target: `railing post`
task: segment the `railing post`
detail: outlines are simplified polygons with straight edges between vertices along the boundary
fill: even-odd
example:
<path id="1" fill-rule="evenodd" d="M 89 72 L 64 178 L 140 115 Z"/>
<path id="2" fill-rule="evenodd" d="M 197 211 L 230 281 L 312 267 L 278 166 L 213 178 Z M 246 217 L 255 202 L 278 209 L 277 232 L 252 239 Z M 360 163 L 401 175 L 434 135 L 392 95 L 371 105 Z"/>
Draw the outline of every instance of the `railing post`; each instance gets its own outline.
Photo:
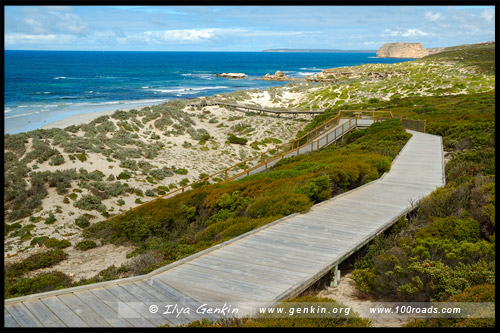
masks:
<path id="1" fill-rule="evenodd" d="M 261 153 L 260 162 L 261 163 L 263 163 L 263 157 L 264 153 Z"/>
<path id="2" fill-rule="evenodd" d="M 228 172 L 227 174 L 228 170 L 227 168 L 223 171 L 225 171 L 225 180 L 227 180 L 228 176 Z"/>

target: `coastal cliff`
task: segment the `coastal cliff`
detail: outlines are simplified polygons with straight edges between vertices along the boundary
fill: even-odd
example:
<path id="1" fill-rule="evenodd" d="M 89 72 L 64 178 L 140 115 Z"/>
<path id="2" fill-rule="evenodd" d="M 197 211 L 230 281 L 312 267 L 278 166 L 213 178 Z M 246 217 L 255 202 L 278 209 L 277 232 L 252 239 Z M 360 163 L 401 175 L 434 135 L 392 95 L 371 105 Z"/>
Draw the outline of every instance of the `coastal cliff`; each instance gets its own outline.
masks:
<path id="1" fill-rule="evenodd" d="M 423 47 L 420 43 L 386 43 L 378 50 L 376 56 L 380 58 L 421 58 L 428 55 L 429 51 Z"/>

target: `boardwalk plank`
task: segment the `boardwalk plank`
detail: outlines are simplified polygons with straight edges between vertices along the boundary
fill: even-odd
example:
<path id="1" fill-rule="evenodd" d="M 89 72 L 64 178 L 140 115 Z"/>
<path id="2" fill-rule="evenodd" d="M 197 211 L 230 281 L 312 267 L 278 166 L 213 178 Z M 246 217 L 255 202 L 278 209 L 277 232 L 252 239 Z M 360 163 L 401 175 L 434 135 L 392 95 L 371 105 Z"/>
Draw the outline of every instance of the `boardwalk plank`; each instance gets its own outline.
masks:
<path id="1" fill-rule="evenodd" d="M 126 302 L 128 306 L 132 307 L 141 317 L 150 322 L 156 326 L 159 326 L 172 323 L 167 320 L 167 318 L 152 316 L 149 310 L 149 306 L 144 302 L 149 302 L 141 299 L 133 295 L 124 288 L 130 284 L 118 285 L 119 284 L 107 287 L 106 290 L 124 302 Z M 142 297 L 140 298 L 147 299 L 147 297 Z M 132 306 L 133 303 L 136 306 Z"/>
<path id="2" fill-rule="evenodd" d="M 75 313 L 91 327 L 109 327 L 112 325 L 101 317 L 97 309 L 93 309 L 89 307 L 82 301 L 78 297 L 73 294 L 64 294 L 65 295 L 56 296 L 63 302 Z"/>
<path id="3" fill-rule="evenodd" d="M 190 309 L 195 310 L 201 306 L 205 302 L 210 302 L 215 300 L 209 298 L 197 297 L 196 299 L 192 297 L 186 293 L 180 293 L 177 289 L 161 279 L 162 274 L 150 279 L 143 282 L 154 290 L 168 296 L 173 300 L 180 305 L 187 305 Z M 212 320 L 216 320 L 220 318 L 217 316 L 208 314 L 204 317 Z M 142 287 L 142 284 L 139 285 Z"/>
<path id="4" fill-rule="evenodd" d="M 67 327 L 47 306 L 39 300 L 35 300 L 31 301 L 24 302 L 24 304 L 37 318 L 44 326 L 49 327 Z"/>
<path id="5" fill-rule="evenodd" d="M 9 305 L 5 307 L 16 321 L 18 322 L 21 327 L 42 327 L 44 326 L 36 316 L 22 303 L 15 303 Z"/>
<path id="6" fill-rule="evenodd" d="M 128 322 L 137 327 L 151 327 L 156 325 L 146 319 L 126 304 L 127 302 L 117 297 L 105 288 L 97 288 L 90 291 L 96 296 L 103 302 L 110 307 L 116 312 L 118 313 L 118 318 L 123 317 L 120 312 L 121 310 L 127 316 L 126 318 Z"/>
<path id="7" fill-rule="evenodd" d="M 174 281 L 184 283 L 189 282 L 189 285 L 203 287 L 220 294 L 224 293 L 229 296 L 246 297 L 249 299 L 258 301 L 264 299 L 269 299 L 269 296 L 280 289 L 272 290 L 266 289 L 262 286 L 260 287 L 232 279 L 223 279 L 217 276 L 203 273 L 185 268 L 187 269 L 182 269 L 172 270 L 167 277 L 169 282 Z"/>
<path id="8" fill-rule="evenodd" d="M 55 296 L 51 297 L 40 299 L 53 313 L 57 314 L 57 316 L 66 326 L 71 327 L 88 327 L 89 325 L 84 321 L 59 299 Z"/>
<path id="9" fill-rule="evenodd" d="M 219 257 L 215 252 L 211 256 L 207 256 L 199 259 L 195 262 L 201 262 L 216 265 L 226 266 L 231 268 L 235 270 L 248 270 L 260 276 L 264 275 L 268 275 L 271 277 L 279 277 L 283 281 L 289 281 L 288 277 L 293 275 L 302 278 L 308 276 L 308 274 L 302 272 L 286 270 L 275 267 L 270 267 L 246 261 L 244 262 L 233 257 Z"/>
<path id="10" fill-rule="evenodd" d="M 392 164 L 391 170 L 378 180 L 313 207 L 309 212 L 284 219 L 278 223 L 247 235 L 247 236 L 168 269 L 151 277 L 100 287 L 65 295 L 49 296 L 62 301 L 49 309 L 40 301 L 27 301 L 9 304 L 6 300 L 4 319 L 12 325 L 29 326 L 42 325 L 55 326 L 64 324 L 53 317 L 52 310 L 59 316 L 68 311 L 77 317 L 64 319 L 69 326 L 77 325 L 79 315 L 90 326 L 95 326 L 100 317 L 113 326 L 153 326 L 162 323 L 164 318 L 157 319 L 145 318 L 136 312 L 124 319 L 118 315 L 118 304 L 129 302 L 153 302 L 174 303 L 195 310 L 204 304 L 218 304 L 230 302 L 247 313 L 254 312 L 260 306 L 270 304 L 276 299 L 300 290 L 307 286 L 323 272 L 374 236 L 414 206 L 416 202 L 444 184 L 442 142 L 440 137 L 409 131 L 413 135 Z M 330 128 L 316 138 L 321 146 L 336 133 L 340 133 L 340 127 Z M 168 321 L 174 325 L 201 318 L 187 315 Z M 85 317 L 78 310 L 86 307 L 95 311 Z M 223 315 L 205 314 L 206 319 L 216 320 Z M 311 146 L 307 145 L 300 148 L 300 153 L 309 151 Z M 268 166 L 276 164 L 280 159 L 269 161 Z M 44 303 L 51 304 L 49 299 L 41 295 Z M 313 150 L 317 149 L 317 141 L 313 141 Z M 344 131 L 348 125 L 342 119 Z M 295 156 L 295 150 L 287 156 Z M 263 169 L 259 166 L 253 173 Z"/>
<path id="11" fill-rule="evenodd" d="M 134 326 L 126 319 L 119 316 L 116 310 L 109 306 L 101 300 L 90 291 L 80 291 L 73 293 L 77 298 L 90 308 L 94 309 L 101 317 L 111 324 L 112 327 L 132 327 Z"/>
<path id="12" fill-rule="evenodd" d="M 282 287 L 288 285 L 291 280 L 283 281 L 283 275 L 277 273 L 273 274 L 274 272 L 270 270 L 265 271 L 261 270 L 257 271 L 250 269 L 246 266 L 242 265 L 237 265 L 233 262 L 229 263 L 225 261 L 196 260 L 189 263 L 191 264 L 207 270 L 211 270 L 214 274 L 219 274 L 222 276 L 228 276 L 233 275 L 240 279 L 249 282 L 253 282 L 258 281 L 262 284 L 277 287 Z"/>
<path id="13" fill-rule="evenodd" d="M 164 295 L 157 292 L 151 293 L 152 292 L 151 288 L 142 289 L 139 285 L 139 283 L 128 283 L 125 285 L 119 285 L 126 289 L 130 293 L 139 299 L 144 302 L 155 304 L 160 309 L 160 313 L 164 313 L 163 309 L 164 310 L 166 306 L 170 305 L 174 306 L 176 302 Z M 188 322 L 195 318 L 201 320 L 202 317 L 190 311 L 191 313 L 189 321 L 183 313 L 172 315 L 163 315 L 169 321 L 169 325 L 173 325 L 177 326 Z M 185 305 L 181 305 L 184 308 L 188 307 Z"/>
<path id="14" fill-rule="evenodd" d="M 214 266 L 199 264 L 197 260 L 192 262 L 186 263 L 185 268 L 190 271 L 196 272 L 219 278 L 222 282 L 227 283 L 233 281 L 240 285 L 242 284 L 246 285 L 250 288 L 254 288 L 262 290 L 268 290 L 273 292 L 281 290 L 286 287 L 286 284 L 278 282 L 279 283 L 273 283 L 267 284 L 262 282 L 265 281 L 262 276 L 252 275 L 245 274 L 244 272 L 236 272 L 235 270 L 227 271 L 229 270 L 220 269 L 216 266 Z"/>
<path id="15" fill-rule="evenodd" d="M 211 254 L 212 257 L 224 259 L 225 258 L 232 260 L 238 259 L 237 260 L 243 263 L 257 264 L 263 267 L 267 267 L 270 269 L 279 269 L 284 271 L 293 272 L 304 274 L 310 273 L 311 267 L 306 267 L 295 264 L 290 263 L 282 260 L 276 255 L 272 256 L 272 255 L 266 257 L 262 256 L 258 257 L 254 255 L 249 255 L 247 251 L 241 251 L 237 248 L 231 247 L 231 251 L 218 251 Z"/>
<path id="16" fill-rule="evenodd" d="M 7 310 L 4 306 L 4 326 L 7 327 L 21 327 L 20 325 L 12 316 Z"/>

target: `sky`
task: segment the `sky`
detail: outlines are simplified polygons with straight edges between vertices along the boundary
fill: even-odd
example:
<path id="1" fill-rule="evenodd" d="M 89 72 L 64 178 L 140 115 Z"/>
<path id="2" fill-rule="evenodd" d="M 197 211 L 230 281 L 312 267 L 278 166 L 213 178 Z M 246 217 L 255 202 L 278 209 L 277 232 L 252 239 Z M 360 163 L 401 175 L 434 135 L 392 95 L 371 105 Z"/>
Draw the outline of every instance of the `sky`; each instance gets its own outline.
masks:
<path id="1" fill-rule="evenodd" d="M 428 48 L 461 45 L 495 40 L 495 6 L 490 6 L 4 6 L 4 38 L 6 50 L 76 50 L 99 51 L 259 51 L 278 48 L 313 49 L 376 50 L 384 44 L 394 42 L 417 42 Z"/>

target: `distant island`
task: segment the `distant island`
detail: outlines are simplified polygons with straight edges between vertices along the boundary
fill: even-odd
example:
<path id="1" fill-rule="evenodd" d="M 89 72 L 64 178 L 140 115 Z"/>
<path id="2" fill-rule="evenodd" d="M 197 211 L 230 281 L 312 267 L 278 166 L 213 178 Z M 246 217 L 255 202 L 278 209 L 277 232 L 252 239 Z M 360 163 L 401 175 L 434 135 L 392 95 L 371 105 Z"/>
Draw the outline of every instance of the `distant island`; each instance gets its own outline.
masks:
<path id="1" fill-rule="evenodd" d="M 302 52 L 321 53 L 375 53 L 378 51 L 376 50 L 351 50 L 329 49 L 289 49 L 286 48 L 282 49 L 268 49 L 261 51 L 264 52 Z"/>

